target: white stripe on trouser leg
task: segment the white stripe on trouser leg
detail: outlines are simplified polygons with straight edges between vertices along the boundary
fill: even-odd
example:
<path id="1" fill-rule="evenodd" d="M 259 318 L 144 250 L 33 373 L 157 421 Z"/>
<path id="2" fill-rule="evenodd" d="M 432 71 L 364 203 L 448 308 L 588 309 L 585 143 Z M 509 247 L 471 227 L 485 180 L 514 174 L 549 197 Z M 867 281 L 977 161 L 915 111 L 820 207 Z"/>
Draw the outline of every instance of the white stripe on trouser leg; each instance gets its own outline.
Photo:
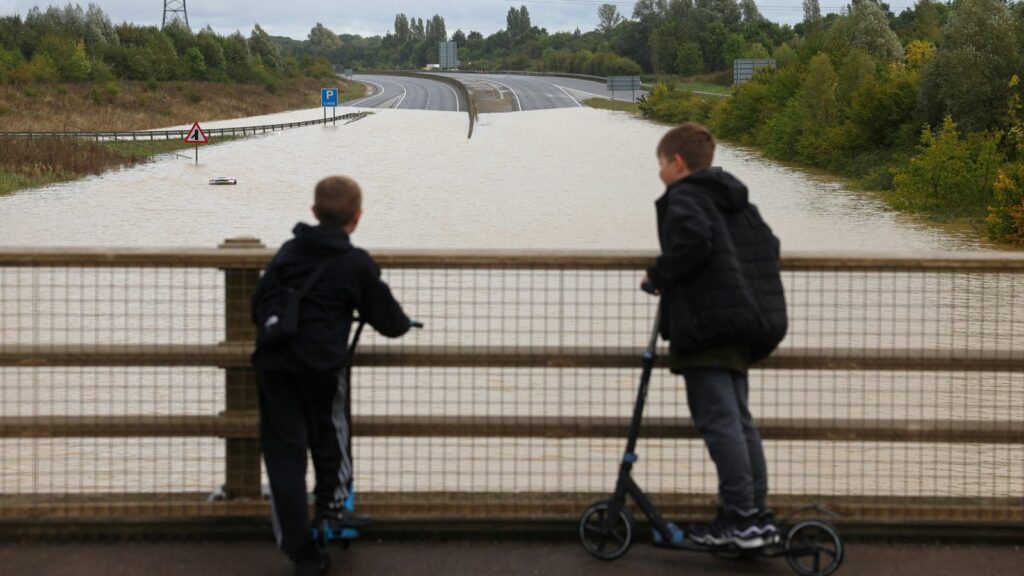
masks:
<path id="1" fill-rule="evenodd" d="M 273 495 L 273 489 L 269 490 L 272 522 L 273 529 L 277 545 L 280 549 L 283 541 L 283 533 L 277 513 L 277 507 L 276 507 Z"/>
<path id="2" fill-rule="evenodd" d="M 337 390 L 332 407 L 332 419 L 335 429 L 341 455 L 341 460 L 338 471 L 339 485 L 335 492 L 335 501 L 342 504 L 348 495 L 348 488 L 352 473 L 352 463 L 349 451 L 349 424 L 345 417 L 345 409 L 348 384 L 346 376 L 346 369 L 341 369 L 337 374 Z"/>

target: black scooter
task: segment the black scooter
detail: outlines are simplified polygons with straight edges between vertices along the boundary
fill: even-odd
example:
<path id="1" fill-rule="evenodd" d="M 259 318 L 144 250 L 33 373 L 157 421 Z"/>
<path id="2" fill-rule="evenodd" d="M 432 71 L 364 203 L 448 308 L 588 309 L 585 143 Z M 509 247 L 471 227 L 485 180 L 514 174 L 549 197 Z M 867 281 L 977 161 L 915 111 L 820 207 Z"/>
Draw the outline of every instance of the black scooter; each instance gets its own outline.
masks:
<path id="1" fill-rule="evenodd" d="M 347 550 L 351 541 L 359 537 L 359 531 L 354 528 L 334 526 L 328 519 L 319 518 L 311 530 L 313 539 L 324 549 L 333 542 L 338 542 Z M 356 326 L 348 350 L 350 361 L 347 371 L 347 380 L 349 388 L 346 394 L 346 400 L 344 409 L 346 420 L 349 424 L 349 436 L 348 453 L 352 456 L 352 439 L 353 435 L 352 426 L 351 401 L 352 363 L 354 363 L 355 353 L 366 321 L 358 317 L 354 319 Z M 344 503 L 345 509 L 355 512 L 355 493 L 354 480 L 350 480 L 348 488 L 348 496 Z M 411 328 L 423 328 L 423 323 L 415 320 L 410 322 Z"/>
<path id="2" fill-rule="evenodd" d="M 733 545 L 725 546 L 708 546 L 689 540 L 681 528 L 663 519 L 637 483 L 631 477 L 631 470 L 637 460 L 636 447 L 649 383 L 655 361 L 661 305 L 659 301 L 650 341 L 642 356 L 643 370 L 628 436 L 627 446 L 620 467 L 614 494 L 611 498 L 594 502 L 583 513 L 579 522 L 578 533 L 584 548 L 594 557 L 604 560 L 614 560 L 624 555 L 629 549 L 635 537 L 636 525 L 632 512 L 626 505 L 626 496 L 631 497 L 650 522 L 654 546 L 693 552 L 703 552 L 728 558 L 751 557 L 774 558 L 785 557 L 791 568 L 802 576 L 828 576 L 837 570 L 842 562 L 844 549 L 842 540 L 835 528 L 826 521 L 814 519 L 803 520 L 788 528 L 780 525 L 780 535 L 785 535 L 776 542 L 754 549 L 742 549 Z M 653 287 L 646 283 L 642 288 L 648 293 L 655 294 Z"/>

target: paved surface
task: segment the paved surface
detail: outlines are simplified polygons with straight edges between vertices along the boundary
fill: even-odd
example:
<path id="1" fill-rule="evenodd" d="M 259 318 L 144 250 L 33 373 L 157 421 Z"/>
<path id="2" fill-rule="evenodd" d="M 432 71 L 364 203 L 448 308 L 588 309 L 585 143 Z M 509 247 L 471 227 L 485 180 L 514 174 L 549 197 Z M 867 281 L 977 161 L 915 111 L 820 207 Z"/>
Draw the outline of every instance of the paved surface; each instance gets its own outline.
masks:
<path id="1" fill-rule="evenodd" d="M 547 543 L 528 542 L 446 541 L 386 541 L 363 539 L 346 551 L 334 549 L 332 574 L 389 575 L 501 576 L 524 575 L 580 576 L 628 575 L 658 576 L 709 575 L 793 575 L 784 560 L 738 561 L 722 560 L 700 554 L 671 552 L 637 544 L 626 556 L 612 563 L 591 559 L 580 546 L 570 541 Z M 234 575 L 256 576 L 261 575 L 281 576 L 291 574 L 290 566 L 269 542 L 83 544 L 0 544 L 0 574 L 7 576 L 35 575 L 84 576 L 146 575 L 151 576 Z M 897 544 L 849 543 L 846 562 L 836 574 L 840 576 L 935 576 L 939 575 L 1024 576 L 1024 546 Z"/>
<path id="2" fill-rule="evenodd" d="M 347 103 L 343 105 L 365 108 L 390 108 L 447 111 L 465 111 L 466 105 L 454 88 L 442 82 L 422 78 L 382 75 L 366 75 L 356 74 L 353 79 L 370 86 L 376 92 L 365 98 Z"/>
<path id="3" fill-rule="evenodd" d="M 508 75 L 470 74 L 444 74 L 464 82 L 481 82 L 493 85 L 499 90 L 510 94 L 514 103 L 513 111 L 524 111 L 563 108 L 579 107 L 583 105 L 564 88 L 557 85 L 547 78 Z"/>
<path id="4" fill-rule="evenodd" d="M 444 73 L 463 82 L 481 81 L 491 83 L 512 93 L 521 105 L 517 110 L 532 110 L 581 106 L 581 101 L 594 97 L 623 100 L 632 100 L 634 96 L 632 92 L 612 92 L 607 89 L 607 83 L 573 78 L 541 76 L 501 75 L 493 74 L 470 74 Z M 638 97 L 644 93 L 638 91 L 635 95 Z"/>

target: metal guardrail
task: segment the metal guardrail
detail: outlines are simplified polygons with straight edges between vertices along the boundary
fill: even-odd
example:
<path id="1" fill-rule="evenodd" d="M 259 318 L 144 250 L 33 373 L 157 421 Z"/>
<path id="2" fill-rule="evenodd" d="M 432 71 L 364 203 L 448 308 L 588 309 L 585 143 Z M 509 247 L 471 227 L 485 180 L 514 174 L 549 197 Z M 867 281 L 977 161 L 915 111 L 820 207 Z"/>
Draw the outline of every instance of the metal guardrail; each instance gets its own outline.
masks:
<path id="1" fill-rule="evenodd" d="M 30 131 L 0 132 L 0 138 L 71 138 L 92 139 L 96 141 L 147 141 L 179 139 L 183 140 L 188 133 L 188 128 L 179 130 L 119 131 L 106 132 L 86 131 Z M 209 137 L 241 137 L 289 129 L 332 123 L 338 121 L 353 120 L 370 114 L 370 111 L 345 114 L 331 118 L 322 118 L 308 121 L 252 126 L 216 128 L 205 128 L 204 133 Z"/>
<path id="2" fill-rule="evenodd" d="M 912 459 L 984 450 L 978 464 L 995 465 L 993 471 L 948 472 L 976 481 L 995 475 L 1010 485 L 941 497 L 934 490 L 890 495 L 853 489 L 831 494 L 796 470 L 781 477 L 806 489 L 771 497 L 780 514 L 817 500 L 845 516 L 839 522 L 872 523 L 953 522 L 987 526 L 1024 523 L 1024 501 L 1017 481 L 1024 463 L 1024 398 L 1015 384 L 1024 370 L 1023 314 L 1014 312 L 1018 285 L 1024 290 L 1024 255 L 851 256 L 803 253 L 784 255 L 795 341 L 756 367 L 774 394 L 795 393 L 797 404 L 769 403 L 757 421 L 768 446 L 824 446 L 816 455 L 908 450 Z M 443 465 L 502 467 L 507 455 L 490 456 L 492 442 L 513 454 L 521 443 L 529 455 L 569 441 L 615 458 L 629 415 L 594 411 L 549 413 L 541 399 L 542 413 L 516 411 L 516 404 L 498 404 L 500 416 L 460 396 L 449 381 L 467 370 L 472 380 L 489 380 L 499 372 L 514 380 L 523 371 L 558 380 L 572 403 L 617 403 L 620 388 L 628 401 L 638 360 L 629 335 L 597 345 L 552 343 L 549 326 L 561 326 L 570 339 L 590 331 L 577 324 L 644 328 L 648 300 L 626 300 L 598 314 L 613 291 L 633 290 L 615 274 L 643 269 L 653 258 L 649 253 L 394 251 L 374 254 L 387 273 L 402 275 L 393 285 L 423 291 L 415 311 L 430 313 L 426 306 L 456 307 L 428 320 L 428 332 L 450 314 L 465 314 L 443 344 L 407 345 L 370 340 L 358 357 L 358 370 L 379 375 L 376 388 L 413 369 L 413 388 L 394 390 L 413 397 L 425 390 L 451 398 L 442 405 L 488 412 L 405 413 L 405 405 L 385 403 L 389 411 L 356 412 L 354 427 L 359 438 L 383 444 L 361 456 L 363 462 L 385 457 L 386 483 L 360 492 L 360 507 L 386 520 L 570 520 L 596 495 L 587 486 L 611 483 L 577 462 L 580 489 L 545 491 L 521 485 L 513 491 L 497 471 L 482 473 L 495 484 L 453 491 L 450 486 L 410 490 L 393 473 L 427 463 L 391 444 L 411 438 L 414 451 L 435 445 L 483 447 L 481 455 Z M 116 309 L 123 306 L 108 292 L 138 273 L 223 271 L 223 285 L 197 284 L 222 293 L 223 341 L 173 344 L 122 343 L 19 341 L 9 335 L 20 326 L 52 326 L 54 318 L 34 319 L 18 310 L 0 329 L 8 334 L 0 348 L 0 392 L 5 370 L 62 372 L 107 367 L 223 369 L 224 407 L 219 413 L 90 415 L 0 414 L 0 445 L 107 438 L 223 439 L 224 500 L 207 501 L 206 494 L 188 491 L 105 493 L 4 493 L 0 481 L 0 520 L 32 523 L 44 519 L 104 520 L 128 515 L 153 519 L 264 516 L 268 506 L 262 497 L 254 375 L 247 365 L 253 335 L 247 304 L 260 272 L 273 252 L 240 241 L 219 249 L 0 249 L 0 313 L 6 298 L 53 309 L 45 295 L 83 286 L 76 275 L 64 289 L 65 269 L 99 274 L 101 295 Z M 888 375 L 875 391 L 896 390 L 890 399 L 877 401 L 878 415 L 859 414 L 868 398 L 850 395 L 851 410 L 806 399 L 829 390 L 826 373 Z M 654 411 L 644 422 L 642 456 L 658 452 L 658 446 L 699 441 L 688 419 Z M 707 513 L 712 499 L 706 494 L 671 489 L 672 471 L 653 492 L 670 515 L 691 517 Z M 922 394 L 919 405 L 901 396 L 946 373 L 966 376 L 964 392 L 940 389 L 938 398 Z M 913 464 L 851 455 L 834 465 L 852 465 L 868 486 L 874 473 Z M 941 463 L 924 460 L 925 473 L 896 479 L 942 484 L 946 476 Z M 944 334 L 972 313 L 980 325 L 965 329 L 977 342 Z M 601 388 L 605 371 L 625 374 L 625 383 L 587 396 L 582 390 Z M 208 303 L 173 294 L 169 302 L 185 310 L 205 310 Z M 971 389 L 994 386 L 1003 395 L 973 400 Z M 816 469 L 798 450 L 783 457 L 786 463 Z M 562 310 L 538 327 L 522 326 L 556 306 Z M 139 298 L 164 289 L 147 275 Z M 522 467 L 540 466 L 530 460 L 513 465 L 515 482 L 525 483 Z M 841 337 L 868 345 L 827 345 L 837 327 Z M 957 417 L 942 413 L 947 405 L 979 408 Z M 477 291 L 513 299 L 492 307 Z M 546 385 L 526 385 L 531 396 L 552 393 Z M 821 315 L 839 305 L 831 299 L 850 304 L 832 319 Z M 467 290 L 465 303 L 451 299 L 448 289 Z M 516 393 L 479 387 L 471 395 Z M 925 340 L 914 347 L 898 340 L 904 335 Z M 39 287 L 33 293 L 17 284 L 23 280 Z M 833 382 L 833 393 L 845 398 L 846 390 Z M 916 313 L 924 324 L 917 329 L 909 317 Z M 510 336 L 519 344 L 490 343 Z M 942 290 L 953 290 L 945 305 Z M 855 378 L 849 387 L 868 386 Z M 79 307 L 84 295 L 68 301 Z"/>

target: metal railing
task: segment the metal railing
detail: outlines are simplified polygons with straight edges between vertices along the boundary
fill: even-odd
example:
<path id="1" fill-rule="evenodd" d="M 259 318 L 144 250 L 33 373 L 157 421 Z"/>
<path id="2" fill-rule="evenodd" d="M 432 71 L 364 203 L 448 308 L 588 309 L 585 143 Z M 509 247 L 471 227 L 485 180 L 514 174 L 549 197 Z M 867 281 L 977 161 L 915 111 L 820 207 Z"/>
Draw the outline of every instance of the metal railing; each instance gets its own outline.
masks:
<path id="1" fill-rule="evenodd" d="M 0 521 L 29 523 L 52 519 L 265 517 L 254 377 L 248 359 L 253 336 L 248 300 L 271 251 L 238 240 L 216 250 L 5 249 L 0 259 Z M 356 478 L 361 508 L 385 521 L 561 521 L 574 519 L 588 502 L 611 489 L 638 377 L 639 355 L 654 303 L 634 287 L 651 254 L 412 252 L 376 253 L 387 279 L 410 314 L 427 322 L 426 330 L 394 342 L 371 335 L 358 355 L 354 387 Z M 771 503 L 781 514 L 815 502 L 840 513 L 839 523 L 963 523 L 996 527 L 1024 522 L 1024 268 L 1024 257 L 1013 255 L 906 257 L 861 257 L 789 253 L 782 261 L 792 328 L 779 351 L 751 371 L 751 408 L 765 440 L 771 479 Z M 715 472 L 688 417 L 682 379 L 662 369 L 653 383 L 639 449 L 638 480 L 673 518 L 707 515 L 715 498 Z"/>
<path id="2" fill-rule="evenodd" d="M 0 132 L 0 138 L 72 138 L 91 139 L 97 141 L 149 141 L 178 139 L 182 141 L 189 132 L 189 129 L 173 130 L 123 131 L 102 132 L 78 130 L 74 131 L 30 131 Z M 216 128 L 207 128 L 202 131 L 209 137 L 241 137 L 283 130 L 359 119 L 371 113 L 369 112 L 356 112 L 337 116 L 306 121 L 264 125 Z"/>

